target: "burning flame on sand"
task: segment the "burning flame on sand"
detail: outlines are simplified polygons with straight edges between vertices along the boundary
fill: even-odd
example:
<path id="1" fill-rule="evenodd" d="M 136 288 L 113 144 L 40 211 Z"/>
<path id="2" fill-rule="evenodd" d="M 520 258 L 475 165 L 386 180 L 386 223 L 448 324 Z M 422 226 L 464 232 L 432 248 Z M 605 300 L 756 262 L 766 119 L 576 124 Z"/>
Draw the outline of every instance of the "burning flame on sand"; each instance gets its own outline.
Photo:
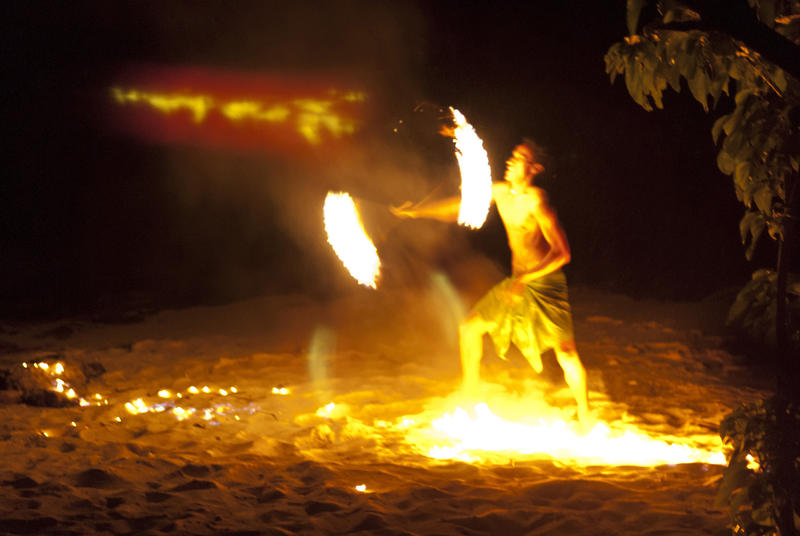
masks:
<path id="1" fill-rule="evenodd" d="M 443 406 L 432 407 L 419 414 L 402 416 L 392 421 L 374 419 L 371 425 L 361 421 L 348 404 L 330 402 L 316 411 L 315 417 L 335 421 L 346 421 L 350 436 L 389 437 L 391 445 L 386 451 L 388 456 L 397 457 L 396 433 L 401 435 L 411 452 L 423 455 L 432 460 L 457 460 L 469 463 L 507 463 L 509 459 L 518 461 L 551 458 L 570 463 L 576 466 L 609 465 L 652 466 L 684 463 L 727 464 L 720 439 L 715 435 L 660 436 L 643 431 L 624 419 L 608 423 L 599 422 L 587 433 L 578 432 L 577 423 L 564 420 L 561 410 L 543 404 L 533 406 L 500 396 L 492 396 L 492 405 L 500 409 L 493 412 L 485 401 L 475 404 L 471 412 L 456 406 L 453 411 L 443 411 Z M 240 414 L 253 415 L 259 408 L 251 403 L 241 407 L 215 398 L 226 399 L 240 392 L 237 387 L 217 388 L 193 385 L 180 392 L 160 388 L 152 401 L 139 398 L 123 404 L 130 415 L 169 413 L 179 422 L 194 417 L 212 424 L 221 424 L 221 419 L 226 415 L 239 422 Z M 23 368 L 31 368 L 52 378 L 52 389 L 66 397 L 80 400 L 80 406 L 110 404 L 101 394 L 92 395 L 93 403 L 80 397 L 60 376 L 66 371 L 63 363 L 22 363 Z M 201 407 L 178 406 L 177 400 L 194 396 L 213 398 L 200 400 Z M 272 395 L 288 395 L 292 392 L 282 385 L 271 389 Z M 749 457 L 748 469 L 758 469 L 758 461 Z M 368 492 L 365 484 L 355 487 L 359 492 Z M 43 437 L 52 437 L 52 430 L 42 430 Z M 75 429 L 78 425 L 74 420 L 68 425 Z"/>
<path id="2" fill-rule="evenodd" d="M 324 223 L 329 243 L 352 276 L 361 284 L 373 288 L 377 288 L 377 281 L 380 271 L 380 261 L 375 246 L 365 231 L 355 204 L 349 194 L 329 192 L 324 203 Z"/>
<path id="3" fill-rule="evenodd" d="M 469 411 L 456 407 L 454 411 L 443 411 L 443 407 L 454 407 L 446 402 L 438 402 L 419 414 L 402 416 L 392 420 L 373 419 L 371 423 L 361 421 L 349 406 L 332 402 L 318 409 L 314 417 L 324 419 L 325 438 L 334 434 L 328 421 L 341 422 L 342 440 L 358 437 L 393 438 L 385 449 L 377 448 L 394 460 L 404 449 L 398 449 L 397 438 L 402 436 L 406 454 L 422 455 L 433 461 L 457 460 L 468 463 L 507 464 L 509 460 L 520 461 L 552 459 L 575 466 L 640 466 L 645 467 L 689 463 L 702 463 L 712 465 L 727 465 L 722 443 L 717 435 L 701 433 L 678 437 L 643 431 L 625 418 L 608 423 L 598 422 L 588 431 L 580 431 L 578 423 L 564 418 L 563 410 L 544 404 L 533 406 L 493 396 L 493 403 L 506 418 L 494 413 L 486 402 L 480 402 Z"/>
<path id="4" fill-rule="evenodd" d="M 572 424 L 558 418 L 537 418 L 538 422 L 528 423 L 509 421 L 494 414 L 486 403 L 480 403 L 474 406 L 474 416 L 460 408 L 430 422 L 435 431 L 429 434 L 434 443 L 424 453 L 433 459 L 455 459 L 468 462 L 481 461 L 481 456 L 492 458 L 492 454 L 509 457 L 545 455 L 564 460 L 571 460 L 580 465 L 627 465 L 648 466 L 682 463 L 701 463 L 725 465 L 726 461 L 720 443 L 714 448 L 701 448 L 685 443 L 671 442 L 651 437 L 628 423 L 622 430 L 614 430 L 605 423 L 599 422 L 586 434 L 579 433 Z"/>
<path id="5" fill-rule="evenodd" d="M 461 176 L 461 201 L 458 219 L 459 224 L 476 229 L 480 228 L 486 220 L 491 203 L 492 191 L 491 171 L 487 153 L 483 146 L 483 142 L 461 112 L 451 107 L 455 125 L 453 132 L 453 139 L 456 149 L 455 154 L 459 165 Z"/>

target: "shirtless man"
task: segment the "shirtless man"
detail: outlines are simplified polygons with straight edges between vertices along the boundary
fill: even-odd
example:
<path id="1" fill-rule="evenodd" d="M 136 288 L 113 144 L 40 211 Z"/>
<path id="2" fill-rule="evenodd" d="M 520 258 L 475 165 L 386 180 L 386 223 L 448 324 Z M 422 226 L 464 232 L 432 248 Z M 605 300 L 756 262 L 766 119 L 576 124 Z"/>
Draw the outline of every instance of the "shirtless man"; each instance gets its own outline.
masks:
<path id="1" fill-rule="evenodd" d="M 526 140 L 514 148 L 511 157 L 507 160 L 504 181 L 493 184 L 492 195 L 506 229 L 512 257 L 512 275 L 499 283 L 482 298 L 459 327 L 463 385 L 466 392 L 474 392 L 479 382 L 483 335 L 489 332 L 499 356 L 504 359 L 511 342 L 516 345 L 538 374 L 542 369 L 541 353 L 552 347 L 563 371 L 565 379 L 576 401 L 579 421 L 586 424 L 588 415 L 586 373 L 578 354 L 574 340 L 570 307 L 567 300 L 566 278 L 560 268 L 570 261 L 571 255 L 566 236 L 543 190 L 533 185 L 534 178 L 545 170 L 541 149 L 533 142 Z M 456 221 L 461 199 L 452 198 L 420 207 L 404 205 L 392 210 L 399 217 L 440 219 L 446 221 Z"/>

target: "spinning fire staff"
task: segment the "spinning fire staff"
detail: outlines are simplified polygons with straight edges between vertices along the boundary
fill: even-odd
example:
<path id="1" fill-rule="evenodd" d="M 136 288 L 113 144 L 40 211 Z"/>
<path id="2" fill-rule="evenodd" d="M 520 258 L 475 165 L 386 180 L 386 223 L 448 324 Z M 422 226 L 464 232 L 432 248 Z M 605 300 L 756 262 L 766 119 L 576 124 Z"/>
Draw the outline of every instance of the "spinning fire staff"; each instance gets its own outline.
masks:
<path id="1" fill-rule="evenodd" d="M 537 373 L 542 371 L 541 353 L 552 347 L 577 405 L 578 420 L 585 426 L 588 421 L 586 373 L 575 346 L 570 306 L 568 302 L 566 279 L 561 268 L 570 261 L 570 251 L 566 236 L 543 190 L 533 185 L 535 177 L 545 171 L 546 153 L 535 143 L 527 139 L 514 148 L 511 157 L 507 160 L 504 181 L 492 184 L 491 194 L 506 229 L 512 257 L 512 275 L 499 283 L 476 304 L 471 313 L 460 325 L 460 350 L 464 388 L 467 393 L 474 393 L 479 382 L 483 335 L 489 332 L 499 356 L 504 359 L 511 343 L 516 345 Z M 451 198 L 416 206 L 406 203 L 391 210 L 400 218 L 431 218 L 446 221 L 456 221 L 461 203 L 459 198 Z"/>

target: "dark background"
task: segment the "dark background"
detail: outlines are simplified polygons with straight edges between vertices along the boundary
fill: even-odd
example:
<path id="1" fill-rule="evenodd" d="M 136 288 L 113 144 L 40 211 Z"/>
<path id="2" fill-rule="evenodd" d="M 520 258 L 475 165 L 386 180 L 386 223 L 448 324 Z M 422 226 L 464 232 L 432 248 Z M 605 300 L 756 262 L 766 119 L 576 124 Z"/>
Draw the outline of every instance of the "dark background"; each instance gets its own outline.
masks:
<path id="1" fill-rule="evenodd" d="M 165 2 L 21 2 L 9 7 L 4 26 L 3 120 L 6 162 L 0 193 L 0 314 L 8 320 L 130 309 L 153 309 L 220 302 L 267 293 L 305 292 L 322 298 L 355 288 L 325 243 L 320 215 L 325 191 L 339 187 L 365 199 L 364 210 L 379 238 L 386 286 L 424 281 L 426 271 L 454 269 L 468 255 L 482 252 L 504 268 L 509 261 L 504 232 L 495 211 L 480 233 L 435 223 L 393 221 L 385 205 L 423 197 L 430 191 L 455 195 L 457 177 L 450 142 L 434 133 L 441 123 L 441 105 L 461 108 L 483 138 L 498 181 L 504 159 L 521 136 L 531 136 L 550 148 L 557 165 L 543 182 L 567 232 L 574 255 L 568 273 L 571 283 L 608 289 L 638 297 L 691 301 L 741 285 L 756 266 L 745 261 L 737 230 L 742 208 L 734 196 L 731 179 L 717 171 L 710 127 L 725 105 L 707 116 L 686 92 L 666 94 L 665 111 L 645 112 L 629 98 L 622 79 L 610 86 L 602 57 L 610 45 L 626 36 L 624 2 L 298 2 Z M 370 93 L 363 131 L 336 155 L 312 149 L 294 154 L 155 143 L 122 134 L 108 119 L 108 89 L 125 66 L 142 62 L 166 68 L 188 66 L 274 76 L 307 73 L 358 84 Z M 769 245 L 756 255 L 762 265 L 771 261 Z"/>

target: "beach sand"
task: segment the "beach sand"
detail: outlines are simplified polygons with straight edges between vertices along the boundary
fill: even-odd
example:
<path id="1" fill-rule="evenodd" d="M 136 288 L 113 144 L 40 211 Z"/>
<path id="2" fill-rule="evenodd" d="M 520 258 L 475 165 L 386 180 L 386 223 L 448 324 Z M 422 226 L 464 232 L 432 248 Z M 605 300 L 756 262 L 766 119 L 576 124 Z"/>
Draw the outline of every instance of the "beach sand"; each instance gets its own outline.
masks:
<path id="1" fill-rule="evenodd" d="M 501 362 L 488 346 L 483 366 L 485 400 L 467 400 L 461 392 L 455 321 L 465 306 L 439 282 L 415 289 L 374 291 L 362 288 L 322 302 L 301 296 L 268 296 L 220 306 L 161 311 L 128 323 L 106 323 L 85 318 L 38 324 L 2 324 L 0 332 L 8 388 L 0 393 L 0 496 L 0 534 L 233 534 L 442 534 L 484 535 L 711 534 L 727 525 L 727 513 L 713 504 L 723 466 L 716 462 L 627 463 L 623 453 L 611 461 L 590 458 L 595 448 L 584 440 L 583 451 L 537 452 L 537 442 L 551 433 L 511 427 L 511 435 L 525 436 L 525 444 L 516 451 L 485 452 L 444 437 L 431 423 L 462 408 L 462 417 L 478 418 L 473 404 L 484 401 L 494 414 L 515 423 L 562 418 L 566 432 L 576 429 L 574 404 L 552 353 L 545 354 L 545 371 L 538 377 L 518 353 Z M 725 414 L 742 402 L 763 396 L 766 386 L 726 348 L 718 331 L 720 304 L 645 302 L 590 289 L 572 288 L 571 293 L 577 343 L 587 370 L 593 416 L 617 437 L 627 430 L 661 445 L 679 443 L 706 453 L 720 449 L 717 426 Z M 19 402 L 24 395 L 37 404 L 36 384 L 50 390 L 58 378 L 88 406 L 42 407 Z M 455 459 L 432 458 L 433 447 Z"/>

